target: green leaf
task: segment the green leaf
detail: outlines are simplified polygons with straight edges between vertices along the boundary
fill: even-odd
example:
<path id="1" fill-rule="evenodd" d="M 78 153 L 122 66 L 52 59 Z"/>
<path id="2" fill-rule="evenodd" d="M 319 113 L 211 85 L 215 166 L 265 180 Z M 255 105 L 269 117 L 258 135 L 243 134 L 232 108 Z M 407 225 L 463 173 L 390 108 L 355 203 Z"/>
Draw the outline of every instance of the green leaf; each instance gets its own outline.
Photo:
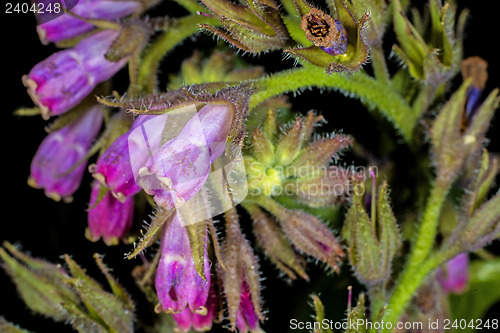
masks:
<path id="1" fill-rule="evenodd" d="M 500 300 L 500 258 L 492 261 L 475 261 L 471 263 L 469 270 L 469 285 L 468 289 L 464 294 L 458 295 L 450 295 L 450 306 L 453 319 L 464 319 L 468 322 L 473 319 L 482 319 L 491 306 Z M 468 327 L 460 331 L 464 333 L 473 332 L 475 331 Z"/>

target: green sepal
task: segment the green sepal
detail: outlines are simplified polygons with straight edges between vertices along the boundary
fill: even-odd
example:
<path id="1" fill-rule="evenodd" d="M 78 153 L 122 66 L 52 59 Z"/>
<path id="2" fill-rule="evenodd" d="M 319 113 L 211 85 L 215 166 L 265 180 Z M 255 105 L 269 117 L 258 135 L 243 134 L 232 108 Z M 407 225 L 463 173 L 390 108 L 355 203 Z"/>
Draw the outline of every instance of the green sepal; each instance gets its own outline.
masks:
<path id="1" fill-rule="evenodd" d="M 7 321 L 2 317 L 0 317 L 0 332 L 7 333 L 30 333 L 30 331 L 23 329 L 18 326 L 11 323 Z"/>
<path id="2" fill-rule="evenodd" d="M 393 15 L 394 29 L 401 48 L 395 51 L 401 58 L 404 61 L 413 77 L 422 80 L 424 79 L 424 72 L 423 63 L 428 51 L 427 45 L 415 27 L 411 23 L 404 12 L 399 0 L 395 0 L 393 3 Z"/>
<path id="3" fill-rule="evenodd" d="M 294 161 L 299 154 L 301 150 L 302 137 L 301 135 L 303 124 L 299 117 L 291 126 L 280 138 L 276 148 L 276 161 L 278 165 L 287 165 Z"/>
<path id="4" fill-rule="evenodd" d="M 317 295 L 312 295 L 311 297 L 312 299 L 315 312 L 315 321 L 321 323 L 322 323 L 325 318 L 325 311 L 324 306 L 320 299 Z M 333 333 L 333 332 L 329 327 L 325 328 L 321 325 L 323 327 L 317 328 L 315 328 L 313 333 Z"/>
<path id="5" fill-rule="evenodd" d="M 193 258 L 196 270 L 198 274 L 202 279 L 206 281 L 206 275 L 211 273 L 204 271 L 204 266 L 206 253 L 207 241 L 207 222 L 205 221 L 195 223 L 191 224 L 185 226 L 188 235 L 191 251 Z"/>
<path id="6" fill-rule="evenodd" d="M 265 165 L 272 165 L 275 159 L 275 153 L 273 144 L 261 130 L 258 128 L 254 130 L 254 131 L 251 137 L 251 141 L 252 151 L 257 161 L 259 161 Z"/>
<path id="7" fill-rule="evenodd" d="M 158 207 L 156 212 L 152 219 L 151 223 L 149 225 L 147 230 L 140 239 L 138 243 L 136 244 L 134 249 L 131 253 L 127 254 L 127 258 L 130 259 L 134 258 L 155 242 L 155 241 L 159 239 L 162 228 L 165 223 L 170 215 L 176 211 L 169 211 L 162 208 Z"/>

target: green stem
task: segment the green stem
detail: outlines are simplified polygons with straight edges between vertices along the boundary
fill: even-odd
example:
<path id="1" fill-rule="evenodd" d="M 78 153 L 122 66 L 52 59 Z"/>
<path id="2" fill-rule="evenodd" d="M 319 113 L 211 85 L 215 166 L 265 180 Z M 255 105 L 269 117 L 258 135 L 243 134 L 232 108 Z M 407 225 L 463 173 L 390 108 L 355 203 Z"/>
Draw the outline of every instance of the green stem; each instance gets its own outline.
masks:
<path id="1" fill-rule="evenodd" d="M 445 260 L 451 257 L 451 251 L 455 251 L 455 249 L 450 249 L 445 252 L 440 252 L 436 255 L 430 255 L 437 234 L 440 214 L 444 203 L 451 185 L 451 181 L 444 181 L 439 177 L 434 184 L 432 189 L 424 211 L 419 229 L 418 234 L 404 270 L 397 282 L 392 295 L 389 300 L 387 310 L 382 319 L 394 323 L 400 318 L 411 299 L 428 274 L 437 267 Z"/>
<path id="2" fill-rule="evenodd" d="M 172 50 L 175 46 L 188 37 L 200 31 L 198 24 L 205 23 L 215 25 L 220 25 L 217 20 L 200 15 L 195 14 L 180 18 L 174 25 L 156 39 L 146 51 L 142 60 L 142 64 L 139 70 L 138 81 L 139 86 L 143 89 L 145 93 L 150 94 L 154 92 L 156 87 L 156 75 L 160 62 L 167 53 Z"/>
<path id="3" fill-rule="evenodd" d="M 437 254 L 431 256 L 416 269 L 410 270 L 406 270 L 401 279 L 399 279 L 397 284 L 388 303 L 387 308 L 381 320 L 393 323 L 393 327 L 400 318 L 404 310 L 426 278 L 429 274 L 443 263 L 455 256 L 458 252 L 451 248 L 450 250 L 436 253 Z M 381 332 L 390 332 L 393 330 L 385 329 Z"/>
<path id="4" fill-rule="evenodd" d="M 385 301 L 386 291 L 385 286 L 381 285 L 368 286 L 368 291 L 370 302 L 371 321 L 375 322 L 379 322 L 380 320 L 381 311 L 385 305 Z"/>
<path id="5" fill-rule="evenodd" d="M 408 260 L 408 269 L 416 269 L 428 256 L 432 249 L 438 230 L 439 219 L 443 205 L 446 199 L 451 183 L 448 181 L 442 181 L 438 178 L 433 186 L 423 214 L 417 237 Z"/>
<path id="6" fill-rule="evenodd" d="M 370 77 L 362 72 L 358 72 L 350 74 L 342 73 L 334 73 L 330 75 L 326 74 L 323 68 L 317 67 L 310 65 L 297 68 L 272 75 L 253 81 L 254 85 L 258 90 L 250 97 L 250 110 L 267 98 L 289 92 L 311 87 L 326 88 L 337 90 L 356 96 L 361 102 L 368 106 L 369 110 L 378 110 L 393 123 L 396 128 L 408 142 L 410 142 L 418 117 L 400 95 L 388 86 Z"/>
<path id="7" fill-rule="evenodd" d="M 370 50 L 371 62 L 373 68 L 375 77 L 378 81 L 387 85 L 391 85 L 392 84 L 390 79 L 385 56 L 382 49 L 378 47 L 374 47 Z"/>

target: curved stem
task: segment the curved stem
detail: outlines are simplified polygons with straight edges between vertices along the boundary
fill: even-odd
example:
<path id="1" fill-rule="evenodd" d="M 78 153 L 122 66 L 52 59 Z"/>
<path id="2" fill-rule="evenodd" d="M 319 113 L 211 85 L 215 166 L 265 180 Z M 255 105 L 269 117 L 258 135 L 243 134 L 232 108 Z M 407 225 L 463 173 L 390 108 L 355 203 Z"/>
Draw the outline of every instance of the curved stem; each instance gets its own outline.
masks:
<path id="1" fill-rule="evenodd" d="M 418 120 L 418 116 L 411 108 L 402 97 L 389 86 L 379 82 L 362 72 L 358 72 L 350 74 L 342 73 L 334 73 L 330 75 L 326 74 L 323 68 L 317 67 L 310 65 L 305 66 L 290 70 L 281 72 L 253 81 L 253 83 L 257 90 L 250 98 L 250 110 L 261 102 L 270 97 L 288 92 L 311 87 L 326 88 L 338 90 L 356 97 L 371 110 L 378 110 L 387 118 L 391 121 L 407 142 L 410 142 L 413 132 Z"/>
<path id="2" fill-rule="evenodd" d="M 178 44 L 188 37 L 200 31 L 198 24 L 205 23 L 215 25 L 221 24 L 215 19 L 195 14 L 180 18 L 174 25 L 156 39 L 147 50 L 142 60 L 142 64 L 139 70 L 138 79 L 138 83 L 145 93 L 150 94 L 154 92 L 156 87 L 156 78 L 155 73 L 157 73 L 159 65 L 164 56 Z"/>

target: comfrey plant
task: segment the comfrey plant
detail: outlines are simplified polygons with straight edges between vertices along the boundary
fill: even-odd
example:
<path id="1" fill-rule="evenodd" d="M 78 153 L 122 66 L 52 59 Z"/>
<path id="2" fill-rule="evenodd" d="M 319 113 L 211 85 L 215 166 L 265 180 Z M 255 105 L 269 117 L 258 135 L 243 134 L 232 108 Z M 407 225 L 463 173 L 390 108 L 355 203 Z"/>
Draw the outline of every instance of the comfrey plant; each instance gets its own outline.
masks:
<path id="1" fill-rule="evenodd" d="M 67 254 L 62 265 L 29 256 L 6 241 L 0 251 L 1 265 L 15 284 L 21 298 L 32 311 L 71 325 L 79 332 L 192 332 L 196 331 L 281 332 L 297 329 L 314 332 L 426 332 L 432 330 L 498 328 L 498 319 L 482 319 L 489 307 L 500 299 L 500 261 L 490 246 L 500 235 L 500 195 L 494 184 L 499 170 L 497 154 L 488 151 L 486 135 L 500 98 L 497 90 L 486 91 L 488 64 L 478 56 L 463 59 L 462 41 L 467 11 L 459 13 L 453 0 L 430 0 L 419 9 L 402 0 L 330 0 L 312 3 L 302 0 L 175 0 L 185 15 L 160 16 L 162 0 L 80 0 L 52 17 L 38 16 L 38 33 L 43 44 L 53 43 L 61 49 L 37 64 L 21 79 L 36 107 L 16 110 L 17 115 L 39 115 L 50 122 L 48 133 L 32 160 L 28 185 L 42 189 L 49 198 L 69 202 L 80 187 L 89 187 L 87 240 L 127 248 L 126 259 L 139 259 L 131 273 L 137 286 L 121 285 L 99 255 L 94 257 L 110 288 L 104 288 Z M 280 311 L 264 288 L 277 272 L 292 291 L 302 279 L 310 288 L 315 319 L 291 318 L 280 326 L 267 324 Z M 380 149 L 366 149 L 356 135 L 345 134 L 336 122 L 343 115 L 336 102 L 347 97 L 359 100 L 365 108 L 366 120 L 385 127 Z M 200 31 L 218 38 L 222 43 L 206 41 L 182 61 L 178 74 L 163 71 L 163 58 L 173 68 L 169 52 L 190 37 L 204 38 Z M 316 87 L 327 102 L 319 109 L 296 113 L 296 93 Z M 326 282 L 337 286 L 334 302 L 319 294 Z M 284 56 L 279 72 L 266 61 L 267 52 Z M 0 317 L 0 331 L 28 332 L 8 322 Z M 391 59 L 384 46 L 392 37 Z M 342 302 L 348 288 L 347 312 Z M 154 320 L 140 318 L 149 311 Z M 109 267 L 120 266 L 121 262 L 108 262 Z M 397 157 L 403 151 L 409 162 Z M 328 320 L 345 315 L 344 321 Z M 127 78 L 128 87 L 118 88 Z M 59 1 L 36 0 L 45 4 Z M 147 304 L 138 312 L 137 304 Z"/>

